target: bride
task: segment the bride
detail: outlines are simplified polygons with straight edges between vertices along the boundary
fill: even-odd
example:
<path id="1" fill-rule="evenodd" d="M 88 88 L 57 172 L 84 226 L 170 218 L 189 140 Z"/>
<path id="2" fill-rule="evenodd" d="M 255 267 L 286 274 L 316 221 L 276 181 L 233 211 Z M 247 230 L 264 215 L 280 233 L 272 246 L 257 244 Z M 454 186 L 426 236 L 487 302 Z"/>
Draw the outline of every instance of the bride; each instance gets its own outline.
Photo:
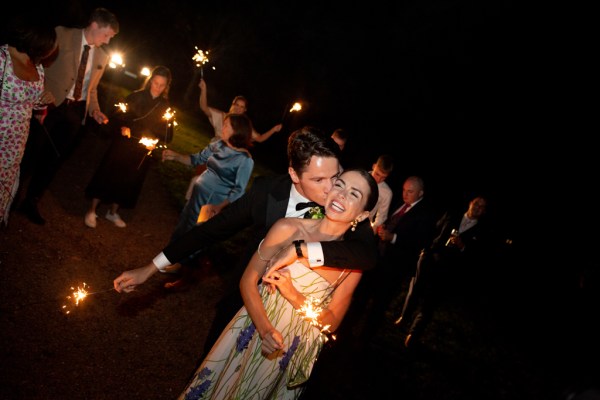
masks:
<path id="1" fill-rule="evenodd" d="M 264 399 L 295 399 L 301 395 L 316 360 L 329 332 L 334 332 L 339 326 L 350 304 L 353 292 L 362 277 L 362 271 L 325 267 L 311 269 L 300 259 L 286 267 L 264 275 L 268 268 L 270 259 L 279 251 L 292 243 L 341 240 L 346 231 L 368 217 L 378 198 L 377 184 L 367 170 L 346 170 L 336 181 L 326 200 L 325 217 L 321 219 L 283 218 L 273 225 L 252 257 L 239 283 L 244 305 L 224 330 L 182 394 L 179 399 L 222 399 L 241 398 Z M 308 318 L 306 307 L 316 307 L 319 312 L 314 318 Z"/>

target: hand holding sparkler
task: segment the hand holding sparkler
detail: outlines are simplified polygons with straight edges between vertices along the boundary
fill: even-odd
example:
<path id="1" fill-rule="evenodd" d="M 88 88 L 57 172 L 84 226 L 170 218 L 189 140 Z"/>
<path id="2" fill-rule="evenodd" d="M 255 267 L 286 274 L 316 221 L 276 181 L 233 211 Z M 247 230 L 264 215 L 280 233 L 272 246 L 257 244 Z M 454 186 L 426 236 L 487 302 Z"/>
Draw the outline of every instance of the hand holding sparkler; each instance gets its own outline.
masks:
<path id="1" fill-rule="evenodd" d="M 132 291 L 139 285 L 145 282 L 151 276 L 158 271 L 157 267 L 151 261 L 151 263 L 143 267 L 123 272 L 122 274 L 113 281 L 113 285 L 115 290 L 120 293 L 124 292 L 128 293 Z"/>

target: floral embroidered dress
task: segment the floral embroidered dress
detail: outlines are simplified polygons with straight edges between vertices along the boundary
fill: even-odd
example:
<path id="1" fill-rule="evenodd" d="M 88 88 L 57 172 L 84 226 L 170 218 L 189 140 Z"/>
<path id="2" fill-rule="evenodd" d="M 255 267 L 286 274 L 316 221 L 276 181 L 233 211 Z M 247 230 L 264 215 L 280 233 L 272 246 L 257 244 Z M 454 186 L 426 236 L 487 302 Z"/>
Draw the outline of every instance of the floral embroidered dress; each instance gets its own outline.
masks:
<path id="1" fill-rule="evenodd" d="M 284 336 L 284 350 L 275 357 L 266 357 L 261 354 L 261 340 L 249 315 L 244 306 L 232 319 L 198 369 L 191 381 L 181 395 L 179 399 L 295 399 L 299 398 L 310 375 L 314 363 L 326 339 L 319 329 L 303 318 L 293 306 L 276 291 L 273 295 L 260 284 L 259 288 L 265 309 L 271 322 Z M 326 307 L 335 287 L 318 274 L 299 262 L 295 262 L 288 267 L 295 287 L 308 297 L 323 300 L 321 307 Z"/>
<path id="2" fill-rule="evenodd" d="M 0 50 L 0 223 L 7 223 L 9 209 L 17 191 L 19 183 L 19 173 L 20 165 L 29 133 L 30 120 L 34 106 L 43 92 L 44 72 L 43 66 L 37 64 L 36 68 L 40 79 L 36 81 L 23 81 L 15 75 L 12 62 L 7 45 L 1 45 Z"/>

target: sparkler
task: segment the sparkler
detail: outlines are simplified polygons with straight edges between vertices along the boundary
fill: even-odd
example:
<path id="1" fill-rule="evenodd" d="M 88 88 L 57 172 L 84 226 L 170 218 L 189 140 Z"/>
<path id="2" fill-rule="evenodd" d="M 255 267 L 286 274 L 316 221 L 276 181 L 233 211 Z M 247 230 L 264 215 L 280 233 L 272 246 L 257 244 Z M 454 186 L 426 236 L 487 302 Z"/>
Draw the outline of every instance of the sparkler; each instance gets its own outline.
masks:
<path id="1" fill-rule="evenodd" d="M 282 124 L 288 112 L 298 112 L 299 111 L 303 108 L 302 107 L 301 103 L 297 102 L 295 102 L 289 110 L 290 111 L 288 111 L 289 103 L 288 103 L 284 109 L 284 111 L 282 117 Z"/>
<path id="2" fill-rule="evenodd" d="M 166 143 L 167 143 L 169 126 L 170 127 L 171 125 L 170 120 L 173 119 L 173 126 L 177 125 L 174 119 L 175 114 L 175 110 L 171 110 L 170 106 L 165 112 L 162 118 L 167 121 L 165 132 L 164 148 L 167 148 Z"/>
<path id="3" fill-rule="evenodd" d="M 84 282 L 83 282 L 82 286 L 77 288 L 71 287 L 72 292 L 73 290 L 72 296 L 65 297 L 73 302 L 77 307 L 81 301 L 82 302 L 87 297 L 95 294 L 102 293 L 114 290 L 114 288 L 102 291 L 94 292 L 89 292 L 86 288 L 90 287 Z M 66 306 L 68 305 L 63 305 L 62 308 L 65 312 L 65 314 L 70 314 L 71 310 Z"/>
<path id="4" fill-rule="evenodd" d="M 329 336 L 331 332 L 329 331 L 330 325 L 322 325 L 318 320 L 319 316 L 323 312 L 323 308 L 320 305 L 322 300 L 308 296 L 305 300 L 303 304 L 297 311 L 300 316 L 305 320 L 310 323 L 314 326 L 320 329 L 322 339 L 326 342 L 329 340 Z M 335 341 L 335 336 L 331 335 L 331 336 Z"/>
<path id="5" fill-rule="evenodd" d="M 142 137 L 139 141 L 139 143 L 145 146 L 149 151 L 145 154 L 137 168 L 139 170 L 143 162 L 147 156 L 151 154 L 156 144 L 160 140 L 156 139 L 151 139 L 146 137 Z"/>
<path id="6" fill-rule="evenodd" d="M 121 112 L 125 113 L 127 110 L 127 104 L 125 103 L 120 102 L 120 103 L 115 104 L 116 107 L 120 109 Z"/>
<path id="7" fill-rule="evenodd" d="M 196 62 L 196 67 L 200 67 L 200 74 L 202 80 L 203 78 L 203 65 L 207 63 L 209 60 L 207 56 L 209 55 L 208 51 L 204 52 L 204 51 L 195 46 L 195 48 L 197 51 L 193 57 L 192 56 L 192 60 Z"/>

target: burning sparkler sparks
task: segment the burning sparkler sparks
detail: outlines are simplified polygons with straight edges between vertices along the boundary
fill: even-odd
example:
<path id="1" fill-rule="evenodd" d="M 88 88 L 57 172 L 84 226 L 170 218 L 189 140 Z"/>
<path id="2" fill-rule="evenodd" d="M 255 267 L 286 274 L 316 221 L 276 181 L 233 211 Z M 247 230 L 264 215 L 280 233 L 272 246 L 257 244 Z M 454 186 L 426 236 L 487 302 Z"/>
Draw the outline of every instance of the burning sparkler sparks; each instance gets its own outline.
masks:
<path id="1" fill-rule="evenodd" d="M 294 112 L 298 112 L 302 110 L 302 106 L 301 103 L 295 102 L 288 111 L 288 109 L 289 105 L 290 107 L 289 102 L 284 109 L 284 111 L 282 117 L 282 124 L 288 112 L 290 113 Z"/>
<path id="2" fill-rule="evenodd" d="M 149 151 L 145 154 L 144 155 L 137 168 L 139 171 L 139 169 L 147 156 L 151 155 L 151 154 L 159 140 L 160 139 L 153 139 L 145 137 L 142 137 L 139 141 L 139 143 L 145 146 Z"/>
<path id="3" fill-rule="evenodd" d="M 127 104 L 125 103 L 120 102 L 120 103 L 114 105 L 122 112 L 125 113 L 127 110 Z"/>
<path id="4" fill-rule="evenodd" d="M 300 111 L 302 109 L 302 105 L 298 102 L 295 102 L 292 107 L 289 111 L 289 112 Z"/>
<path id="5" fill-rule="evenodd" d="M 192 60 L 196 62 L 196 67 L 199 67 L 200 69 L 201 78 L 203 79 L 203 65 L 207 63 L 209 60 L 207 56 L 209 55 L 208 51 L 204 52 L 204 51 L 195 46 L 195 48 L 197 51 L 192 58 Z"/>
<path id="6" fill-rule="evenodd" d="M 320 299 L 318 299 L 308 296 L 302 306 L 297 310 L 299 315 L 305 320 L 310 323 L 314 326 L 320 329 L 322 338 L 326 343 L 329 339 L 330 331 L 329 332 L 330 325 L 323 325 L 318 319 L 323 311 L 323 309 L 320 305 L 321 303 Z M 331 337 L 335 340 L 335 336 Z"/>
<path id="7" fill-rule="evenodd" d="M 82 286 L 77 286 L 77 290 L 73 287 L 69 288 L 73 291 L 72 295 L 65 297 L 70 301 L 74 303 L 76 307 L 85 299 L 89 296 L 96 294 L 111 291 L 115 289 L 113 288 L 104 291 L 94 292 L 89 293 L 89 287 L 84 281 Z M 70 314 L 71 311 L 66 304 L 62 306 L 62 308 L 66 314 Z"/>
<path id="8" fill-rule="evenodd" d="M 173 110 L 169 107 L 164 113 L 162 118 L 167 121 L 166 127 L 165 130 L 165 135 L 164 144 L 160 147 L 167 148 L 166 144 L 168 139 L 168 133 L 169 129 L 172 125 L 174 128 L 177 124 L 174 118 L 175 116 L 175 110 Z M 170 122 L 172 119 L 172 123 Z"/>

